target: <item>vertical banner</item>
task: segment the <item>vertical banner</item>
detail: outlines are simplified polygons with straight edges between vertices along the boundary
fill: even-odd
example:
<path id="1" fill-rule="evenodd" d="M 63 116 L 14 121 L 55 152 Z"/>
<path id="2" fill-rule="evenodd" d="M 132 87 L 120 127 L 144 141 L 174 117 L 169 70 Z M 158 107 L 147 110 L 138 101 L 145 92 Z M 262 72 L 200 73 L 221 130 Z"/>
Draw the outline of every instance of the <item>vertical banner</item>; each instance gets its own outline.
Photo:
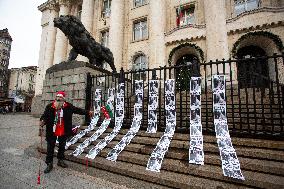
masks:
<path id="1" fill-rule="evenodd" d="M 189 163 L 204 165 L 204 160 L 203 139 L 202 131 L 201 112 L 201 77 L 191 77 L 190 86 L 190 138 L 189 159 Z"/>
<path id="2" fill-rule="evenodd" d="M 157 129 L 157 116 L 158 98 L 158 80 L 150 80 L 149 83 L 149 90 L 148 111 L 148 127 L 146 133 L 156 133 Z"/>
<path id="3" fill-rule="evenodd" d="M 240 167 L 240 164 L 235 151 L 233 147 L 229 133 L 227 122 L 226 111 L 226 98 L 225 93 L 226 81 L 224 75 L 213 75 L 212 78 L 213 103 L 214 121 L 216 136 L 220 154 L 222 163 L 222 167 L 224 176 L 226 176 L 242 180 L 244 180 Z"/>
<path id="4" fill-rule="evenodd" d="M 166 123 L 166 127 L 165 131 L 163 135 L 160 139 L 152 153 L 151 156 L 148 161 L 146 169 L 147 170 L 156 172 L 160 172 L 161 167 L 163 159 L 165 154 L 168 150 L 170 143 L 175 131 L 176 123 L 176 111 L 175 104 L 176 106 L 175 95 L 175 81 L 174 79 L 170 79 L 165 81 L 165 109 Z"/>
<path id="5" fill-rule="evenodd" d="M 143 114 L 143 80 L 135 80 L 135 95 L 134 116 L 130 130 L 127 133 L 115 147 L 108 153 L 107 158 L 108 160 L 112 161 L 116 161 L 118 156 L 125 147 L 131 142 L 132 138 L 136 135 L 140 128 Z"/>
<path id="6" fill-rule="evenodd" d="M 81 154 L 87 146 L 89 146 L 93 141 L 97 140 L 97 139 L 107 128 L 111 120 L 111 118 L 105 118 L 101 125 L 91 137 L 87 138 L 84 142 L 77 146 L 76 150 L 72 153 L 75 156 L 77 156 Z M 108 114 L 112 114 L 111 112 L 113 108 L 114 96 L 114 90 L 115 89 L 112 88 L 108 89 L 108 94 L 106 106 L 108 110 Z"/>
<path id="7" fill-rule="evenodd" d="M 89 125 L 85 130 L 81 131 L 73 137 L 67 142 L 66 141 L 65 149 L 67 150 L 69 147 L 70 146 L 74 144 L 81 138 L 94 129 L 98 121 L 100 116 L 101 102 L 102 94 L 101 89 L 96 89 L 95 92 L 94 113 L 94 115 Z"/>
<path id="8" fill-rule="evenodd" d="M 118 85 L 116 99 L 115 118 L 115 126 L 112 132 L 109 134 L 102 140 L 93 148 L 92 148 L 86 156 L 87 158 L 94 159 L 100 152 L 104 147 L 106 147 L 109 142 L 113 140 L 113 139 L 119 132 L 122 126 L 124 115 L 124 96 L 125 90 L 124 83 L 121 83 Z"/>

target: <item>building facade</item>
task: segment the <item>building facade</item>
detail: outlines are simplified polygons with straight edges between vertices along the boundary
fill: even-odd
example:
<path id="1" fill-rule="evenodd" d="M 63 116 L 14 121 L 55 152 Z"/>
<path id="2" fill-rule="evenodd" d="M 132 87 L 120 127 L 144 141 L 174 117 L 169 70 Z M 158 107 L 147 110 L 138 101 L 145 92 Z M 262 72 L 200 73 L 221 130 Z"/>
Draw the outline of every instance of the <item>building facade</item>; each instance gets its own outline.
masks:
<path id="1" fill-rule="evenodd" d="M 48 68 L 67 59 L 71 47 L 63 33 L 53 26 L 53 19 L 61 15 L 74 15 L 80 18 L 85 27 L 98 42 L 110 48 L 114 56 L 115 65 L 118 71 L 121 67 L 127 70 L 134 70 L 146 68 L 155 68 L 160 66 L 179 65 L 194 61 L 205 62 L 218 59 L 241 58 L 278 54 L 283 52 L 284 30 L 284 0 L 160 0 L 50 0 L 38 7 L 42 14 L 42 31 L 35 91 L 36 95 L 41 94 L 45 72 Z M 273 65 L 266 62 L 260 69 L 265 71 L 269 77 L 274 77 L 272 71 Z M 283 68 L 279 68 L 279 77 L 283 79 Z M 77 60 L 89 61 L 84 57 L 79 56 Z M 141 79 L 143 73 L 136 77 Z M 238 67 L 239 71 L 245 68 Z M 234 76 L 236 81 L 238 76 Z"/>
<path id="2" fill-rule="evenodd" d="M 8 93 L 9 75 L 9 70 L 8 70 L 10 55 L 12 39 L 9 33 L 7 27 L 6 29 L 0 30 L 0 98 L 6 98 L 8 97 Z"/>
<path id="3" fill-rule="evenodd" d="M 37 67 L 35 66 L 27 66 L 29 67 L 15 68 L 10 69 L 9 88 L 9 98 L 19 98 L 24 100 L 17 106 L 23 111 L 30 111 L 32 100 L 34 96 L 35 92 L 35 82 Z"/>

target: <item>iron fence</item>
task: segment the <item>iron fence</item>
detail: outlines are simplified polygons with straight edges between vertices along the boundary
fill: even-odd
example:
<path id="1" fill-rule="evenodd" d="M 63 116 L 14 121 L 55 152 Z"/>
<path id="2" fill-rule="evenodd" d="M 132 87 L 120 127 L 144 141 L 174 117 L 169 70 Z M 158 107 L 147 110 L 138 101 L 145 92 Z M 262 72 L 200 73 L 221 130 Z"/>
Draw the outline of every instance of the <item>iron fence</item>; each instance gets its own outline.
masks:
<path id="1" fill-rule="evenodd" d="M 125 71 L 121 68 L 120 73 L 89 76 L 88 82 L 86 90 L 87 94 L 87 99 L 86 108 L 92 107 L 94 98 L 94 90 L 101 87 L 103 94 L 103 104 L 106 100 L 106 92 L 108 88 L 117 86 L 119 82 L 125 82 L 125 113 L 124 128 L 129 128 L 134 114 L 134 105 L 135 101 L 134 86 L 135 79 L 143 79 L 144 83 L 143 116 L 141 129 L 146 130 L 148 118 L 148 84 L 150 79 L 156 79 L 159 81 L 158 118 L 158 130 L 163 132 L 165 128 L 164 85 L 165 79 L 176 79 L 176 99 L 177 125 L 176 132 L 181 133 L 189 133 L 189 129 L 190 121 L 189 117 L 190 109 L 190 100 L 189 85 L 190 77 L 199 76 L 202 78 L 201 113 L 203 132 L 210 134 L 215 132 L 213 114 L 212 74 L 226 75 L 226 101 L 228 126 L 231 135 L 238 135 L 252 137 L 266 137 L 270 138 L 283 137 L 284 123 L 284 54 L 270 56 L 239 59 L 219 60 L 193 64 L 189 62 L 188 64 L 176 66 L 166 66 L 157 68 L 132 71 Z"/>

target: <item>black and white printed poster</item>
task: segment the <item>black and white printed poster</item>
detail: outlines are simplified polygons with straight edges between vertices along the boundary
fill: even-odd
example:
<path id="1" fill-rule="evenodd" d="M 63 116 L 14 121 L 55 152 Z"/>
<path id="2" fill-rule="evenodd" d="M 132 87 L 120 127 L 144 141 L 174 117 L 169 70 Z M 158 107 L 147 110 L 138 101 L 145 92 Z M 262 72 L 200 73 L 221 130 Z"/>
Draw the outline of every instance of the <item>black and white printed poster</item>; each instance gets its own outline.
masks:
<path id="1" fill-rule="evenodd" d="M 108 118 L 105 118 L 100 127 L 96 130 L 91 137 L 87 138 L 84 142 L 77 146 L 77 147 L 73 153 L 72 152 L 73 156 L 77 156 L 81 154 L 87 146 L 88 146 L 93 142 L 98 139 L 99 136 L 106 130 L 110 123 L 111 119 L 112 118 L 106 119 Z M 109 107 L 113 107 L 114 99 L 114 88 L 109 88 L 108 91 L 108 95 L 106 105 Z"/>
<path id="2" fill-rule="evenodd" d="M 74 144 L 81 138 L 94 129 L 97 124 L 98 121 L 100 116 L 101 101 L 102 93 L 101 89 L 96 89 L 95 92 L 94 112 L 94 115 L 89 125 L 85 130 L 81 131 L 73 137 L 68 141 L 66 142 L 65 149 L 67 150 L 69 147 L 70 146 Z"/>
<path id="3" fill-rule="evenodd" d="M 174 79 L 170 79 L 165 81 L 165 106 L 166 124 L 166 128 L 164 133 L 157 144 L 150 157 L 147 164 L 146 170 L 157 172 L 160 172 L 161 167 L 163 159 L 165 154 L 168 150 L 170 143 L 175 131 L 176 123 L 176 114 L 175 103 L 176 105 L 175 96 L 175 81 Z"/>
<path id="4" fill-rule="evenodd" d="M 157 117 L 158 99 L 158 90 L 159 86 L 158 84 L 158 80 L 150 80 L 149 83 L 149 91 L 148 98 L 149 96 L 148 105 L 148 127 L 146 132 L 149 133 L 156 133 L 157 129 Z"/>
<path id="5" fill-rule="evenodd" d="M 191 77 L 190 84 L 190 138 L 189 159 L 189 163 L 201 165 L 204 165 L 204 160 L 203 139 L 202 131 L 201 112 L 201 77 Z"/>
<path id="6" fill-rule="evenodd" d="M 86 156 L 87 158 L 94 159 L 101 151 L 103 149 L 107 146 L 108 143 L 112 141 L 114 137 L 118 134 L 122 126 L 124 115 L 124 96 L 125 90 L 124 83 L 121 83 L 118 85 L 116 98 L 115 117 L 115 126 L 111 133 L 109 134 L 102 140 L 93 148 L 92 148 Z"/>
<path id="7" fill-rule="evenodd" d="M 226 176 L 242 180 L 244 180 L 244 176 L 243 176 L 240 168 L 240 164 L 235 151 L 232 144 L 228 128 L 226 112 L 226 79 L 224 75 L 213 75 L 212 78 L 213 103 L 214 123 L 217 141 L 221 158 L 223 174 Z"/>
<path id="8" fill-rule="evenodd" d="M 135 96 L 136 94 L 134 109 L 134 117 L 132 121 L 132 124 L 130 129 L 127 133 L 115 147 L 108 153 L 107 158 L 108 160 L 112 161 L 116 161 L 118 156 L 125 147 L 131 142 L 132 138 L 136 135 L 140 128 L 141 124 L 142 117 L 143 113 L 143 80 L 135 80 Z"/>

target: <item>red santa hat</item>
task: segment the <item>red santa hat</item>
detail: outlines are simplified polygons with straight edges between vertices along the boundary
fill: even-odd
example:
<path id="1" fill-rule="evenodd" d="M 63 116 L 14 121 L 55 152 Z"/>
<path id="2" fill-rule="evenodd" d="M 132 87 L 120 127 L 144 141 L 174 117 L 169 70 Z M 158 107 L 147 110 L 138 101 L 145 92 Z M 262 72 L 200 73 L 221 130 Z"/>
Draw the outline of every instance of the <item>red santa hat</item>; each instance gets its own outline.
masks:
<path id="1" fill-rule="evenodd" d="M 60 97 L 65 98 L 66 95 L 64 91 L 59 91 L 56 93 L 56 97 Z"/>

